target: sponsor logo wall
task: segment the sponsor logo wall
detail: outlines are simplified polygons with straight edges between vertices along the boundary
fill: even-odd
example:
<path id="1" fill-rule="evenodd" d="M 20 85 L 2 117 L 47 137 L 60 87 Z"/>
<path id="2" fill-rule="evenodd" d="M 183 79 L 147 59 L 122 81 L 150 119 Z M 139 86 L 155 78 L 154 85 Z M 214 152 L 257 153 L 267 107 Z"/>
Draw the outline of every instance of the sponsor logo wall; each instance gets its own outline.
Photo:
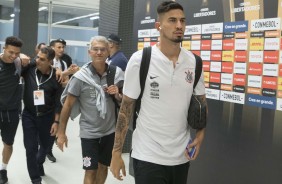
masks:
<path id="1" fill-rule="evenodd" d="M 188 25 L 186 27 L 184 39 L 181 46 L 200 56 L 203 60 L 203 64 L 204 78 L 206 90 L 206 98 L 241 104 L 245 104 L 260 107 L 282 111 L 282 55 L 281 20 L 278 16 L 277 18 L 269 18 L 253 20 L 248 20 L 228 22 L 217 22 L 208 24 Z M 142 49 L 147 46 L 151 46 L 157 43 L 159 38 L 159 33 L 152 24 L 152 29 L 142 29 L 142 26 L 138 28 L 138 50 Z M 213 16 L 216 11 L 208 16 Z M 260 9 L 254 9 L 251 11 L 257 11 Z M 261 8 L 258 5 L 253 7 Z"/>

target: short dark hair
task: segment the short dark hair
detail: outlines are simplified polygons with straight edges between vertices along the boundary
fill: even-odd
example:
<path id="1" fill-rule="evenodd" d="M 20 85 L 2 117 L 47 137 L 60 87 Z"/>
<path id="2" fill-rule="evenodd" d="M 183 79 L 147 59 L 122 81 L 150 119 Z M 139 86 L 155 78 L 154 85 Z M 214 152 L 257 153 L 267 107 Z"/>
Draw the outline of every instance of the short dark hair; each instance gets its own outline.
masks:
<path id="1" fill-rule="evenodd" d="M 60 38 L 53 40 L 50 42 L 50 46 L 54 46 L 56 42 L 57 43 L 62 43 L 65 47 L 66 45 L 66 41 L 64 39 Z"/>
<path id="2" fill-rule="evenodd" d="M 43 42 L 42 42 L 38 44 L 36 48 L 39 49 L 40 49 L 42 45 L 47 45 Z"/>
<path id="3" fill-rule="evenodd" d="M 23 44 L 23 41 L 20 39 L 14 36 L 9 36 L 11 37 L 7 37 L 5 41 L 5 46 L 9 45 L 21 48 Z"/>
<path id="4" fill-rule="evenodd" d="M 54 59 L 55 55 L 55 51 L 49 46 L 43 48 L 42 49 L 41 47 L 40 52 L 47 55 L 48 62 L 49 61 L 50 61 Z"/>
<path id="5" fill-rule="evenodd" d="M 182 6 L 183 5 L 181 5 L 178 3 L 174 1 L 166 1 L 162 2 L 162 3 L 158 5 L 157 10 L 158 15 L 162 14 L 174 9 L 179 9 L 183 11 L 184 10 Z"/>

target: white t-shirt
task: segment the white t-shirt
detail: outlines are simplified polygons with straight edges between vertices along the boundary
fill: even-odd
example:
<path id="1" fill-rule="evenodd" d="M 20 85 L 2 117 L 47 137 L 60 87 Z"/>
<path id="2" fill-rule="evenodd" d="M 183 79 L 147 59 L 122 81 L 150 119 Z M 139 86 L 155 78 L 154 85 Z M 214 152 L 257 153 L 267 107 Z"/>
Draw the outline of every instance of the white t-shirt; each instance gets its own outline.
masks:
<path id="1" fill-rule="evenodd" d="M 191 52 L 182 48 L 177 62 L 175 68 L 170 60 L 155 46 L 153 45 L 150 65 L 143 95 L 141 102 L 141 106 L 138 119 L 137 118 L 136 128 L 133 134 L 132 151 L 132 157 L 137 159 L 162 165 L 177 165 L 189 162 L 184 154 L 187 145 L 190 137 L 190 131 L 187 124 L 187 119 L 188 109 L 193 89 L 193 85 L 195 74 L 195 57 Z M 123 91 L 125 95 L 133 99 L 137 99 L 140 93 L 140 84 L 139 73 L 142 54 L 142 50 L 134 53 L 130 59 L 125 72 L 125 81 Z M 205 95 L 205 90 L 203 76 L 203 71 L 201 77 L 195 89 L 195 95 Z"/>
<path id="2" fill-rule="evenodd" d="M 62 70 L 62 68 L 60 60 L 57 60 L 55 57 L 53 60 L 53 66 L 56 68 L 58 68 L 63 71 L 67 70 L 67 66 L 66 62 L 62 60 L 62 62 L 64 65 L 64 70 Z"/>

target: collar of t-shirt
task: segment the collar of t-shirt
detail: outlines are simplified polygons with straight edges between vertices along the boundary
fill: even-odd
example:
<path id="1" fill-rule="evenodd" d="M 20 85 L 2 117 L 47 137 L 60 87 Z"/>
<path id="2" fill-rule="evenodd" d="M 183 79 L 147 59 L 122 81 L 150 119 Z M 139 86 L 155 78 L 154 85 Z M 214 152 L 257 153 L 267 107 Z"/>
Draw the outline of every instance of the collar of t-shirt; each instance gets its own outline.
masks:
<path id="1" fill-rule="evenodd" d="M 111 56 L 108 57 L 108 60 L 110 60 L 114 57 L 120 52 L 122 51 L 118 51 L 116 52 Z"/>
<path id="2" fill-rule="evenodd" d="M 88 66 L 93 75 L 98 75 L 101 79 L 102 76 L 98 73 L 97 72 L 93 65 L 90 63 L 89 66 Z M 110 65 L 106 64 L 106 71 L 105 72 L 109 70 L 109 66 Z"/>

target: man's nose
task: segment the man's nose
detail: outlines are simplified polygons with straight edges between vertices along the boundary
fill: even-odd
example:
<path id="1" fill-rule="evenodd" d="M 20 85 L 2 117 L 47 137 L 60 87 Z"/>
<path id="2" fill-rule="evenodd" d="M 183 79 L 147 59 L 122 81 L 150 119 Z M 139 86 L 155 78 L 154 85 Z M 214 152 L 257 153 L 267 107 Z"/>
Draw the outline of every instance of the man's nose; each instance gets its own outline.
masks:
<path id="1" fill-rule="evenodd" d="M 183 24 L 180 20 L 178 21 L 177 22 L 177 26 L 176 24 L 177 28 L 183 28 L 184 25 Z"/>

